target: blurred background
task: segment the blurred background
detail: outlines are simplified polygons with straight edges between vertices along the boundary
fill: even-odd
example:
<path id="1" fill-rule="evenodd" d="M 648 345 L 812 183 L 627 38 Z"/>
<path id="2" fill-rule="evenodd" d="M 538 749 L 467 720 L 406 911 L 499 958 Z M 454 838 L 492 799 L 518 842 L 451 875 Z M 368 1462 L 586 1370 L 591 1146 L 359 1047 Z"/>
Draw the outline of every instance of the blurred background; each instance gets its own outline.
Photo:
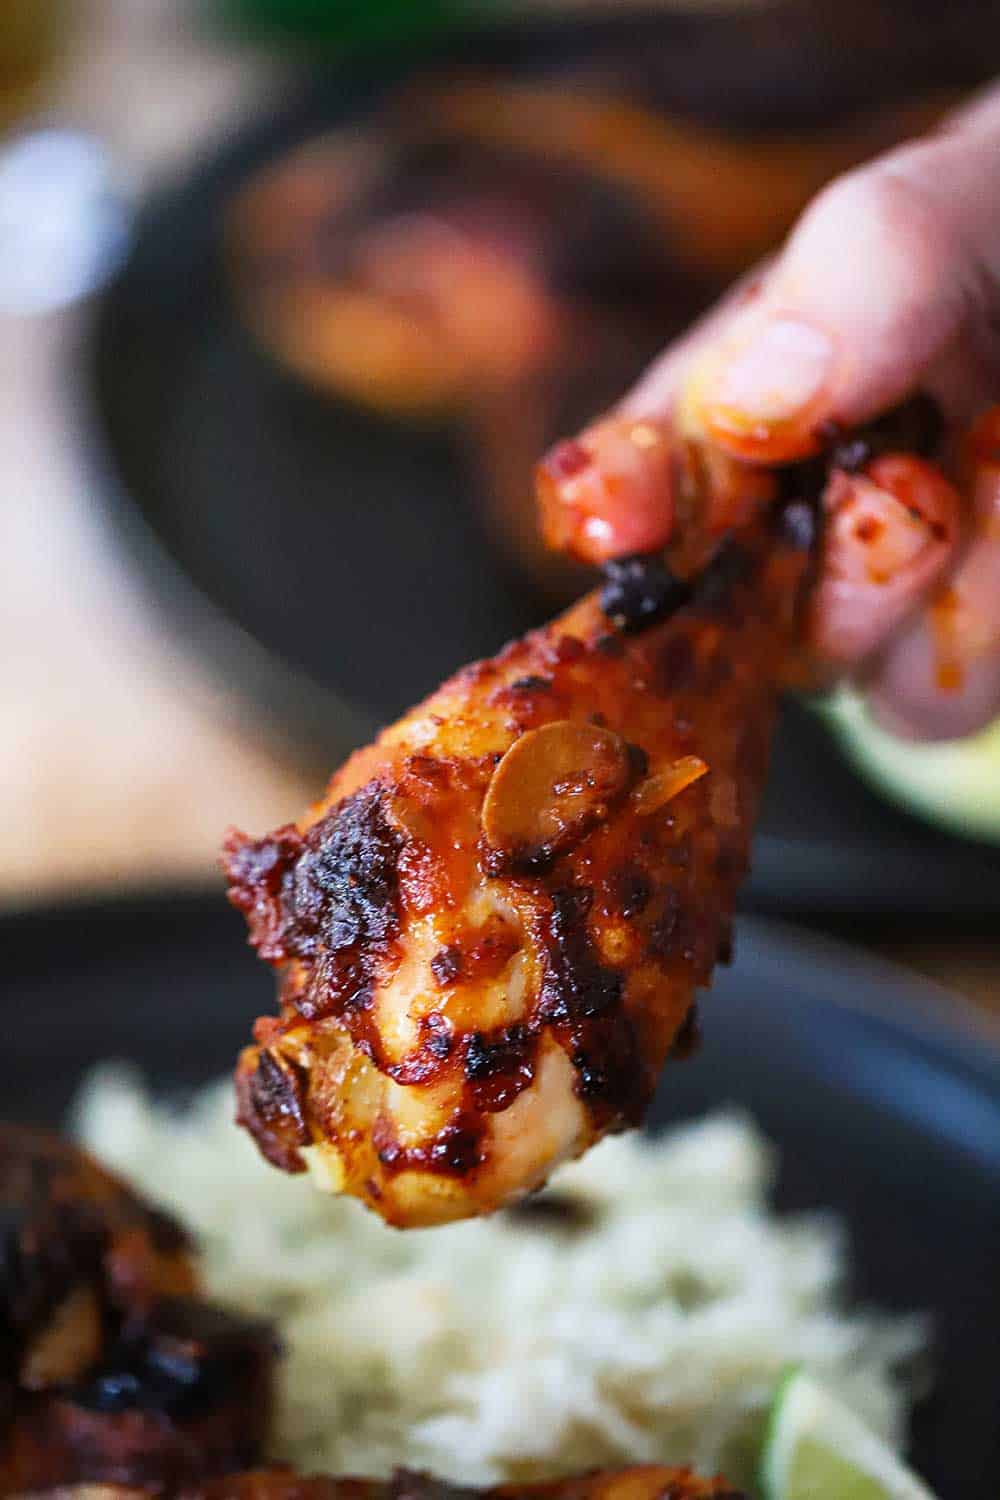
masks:
<path id="1" fill-rule="evenodd" d="M 988 6 L 920 0 L 716 0 L 634 5 L 625 0 L 200 0 L 6 0 L 0 32 L 0 506 L 4 568 L 0 899 L 9 908 L 216 884 L 216 851 L 227 824 L 258 831 L 295 817 L 343 754 L 461 663 L 548 616 L 588 583 L 586 573 L 545 557 L 535 539 L 528 476 L 542 448 L 613 400 L 660 347 L 777 241 L 824 180 L 933 121 L 994 71 L 997 26 Z M 781 730 L 748 904 L 856 937 L 1000 1010 L 1000 749 L 995 735 L 933 752 L 904 750 L 876 735 L 853 703 L 790 706 Z"/>

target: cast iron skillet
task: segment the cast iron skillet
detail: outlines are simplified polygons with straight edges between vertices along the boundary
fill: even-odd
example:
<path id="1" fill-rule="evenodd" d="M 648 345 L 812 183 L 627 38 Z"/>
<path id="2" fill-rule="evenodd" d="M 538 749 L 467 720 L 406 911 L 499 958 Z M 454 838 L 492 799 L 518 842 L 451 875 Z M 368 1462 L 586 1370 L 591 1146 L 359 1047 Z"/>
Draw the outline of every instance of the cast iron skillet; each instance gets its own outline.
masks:
<path id="1" fill-rule="evenodd" d="M 454 432 L 404 430 L 326 399 L 287 376 L 257 350 L 231 310 L 219 254 L 221 218 L 232 194 L 254 169 L 299 142 L 372 110 L 388 87 L 429 61 L 409 54 L 330 71 L 147 206 L 127 263 L 101 299 L 82 353 L 85 430 L 98 493 L 165 607 L 197 653 L 243 691 L 263 722 L 320 774 L 460 665 L 541 621 L 548 609 L 497 557 L 469 500 L 471 478 Z M 971 84 L 991 69 L 982 13 L 964 0 L 942 11 L 919 0 L 887 1 L 881 9 L 845 3 L 829 21 L 805 27 L 783 9 L 724 14 L 670 13 L 629 22 L 513 30 L 457 39 L 433 58 L 557 73 L 572 57 L 593 56 L 606 69 L 627 54 L 637 92 L 689 117 L 734 129 L 810 129 L 912 89 Z M 782 728 L 748 897 L 752 905 L 782 912 L 995 914 L 1000 904 L 1000 852 L 933 832 L 868 792 L 805 711 L 792 707 Z"/>
<path id="2" fill-rule="evenodd" d="M 754 919 L 739 925 L 735 962 L 701 1004 L 705 1043 L 694 1059 L 668 1066 L 652 1116 L 655 1127 L 730 1103 L 749 1111 L 781 1149 L 778 1203 L 786 1209 L 834 1208 L 847 1219 L 854 1248 L 854 1298 L 931 1312 L 935 1324 L 934 1391 L 919 1409 L 914 1429 L 914 1458 L 944 1500 L 994 1500 L 1000 1463 L 1000 1056 L 997 1042 L 974 1029 L 960 1002 L 845 948 Z M 170 1092 L 210 1079 L 230 1067 L 254 1017 L 271 1006 L 271 980 L 243 943 L 240 920 L 215 895 L 163 897 L 2 918 L 4 1115 L 58 1125 L 85 1069 L 102 1058 L 125 1058 L 141 1066 L 155 1087 Z"/>

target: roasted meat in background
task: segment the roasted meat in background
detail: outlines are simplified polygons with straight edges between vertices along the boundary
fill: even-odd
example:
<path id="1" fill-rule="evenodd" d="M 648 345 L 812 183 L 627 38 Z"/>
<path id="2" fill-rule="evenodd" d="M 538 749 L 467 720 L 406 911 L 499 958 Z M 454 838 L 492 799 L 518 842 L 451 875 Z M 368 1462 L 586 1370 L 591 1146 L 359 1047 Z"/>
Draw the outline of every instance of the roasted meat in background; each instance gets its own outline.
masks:
<path id="1" fill-rule="evenodd" d="M 79 1149 L 47 1132 L 5 1124 L 0 1133 L 0 1495 L 17 1495 L 81 1482 L 176 1488 L 185 1482 L 245 1466 L 259 1458 L 268 1428 L 276 1345 L 266 1325 L 232 1316 L 200 1300 L 187 1234 L 171 1217 L 151 1207 Z"/>

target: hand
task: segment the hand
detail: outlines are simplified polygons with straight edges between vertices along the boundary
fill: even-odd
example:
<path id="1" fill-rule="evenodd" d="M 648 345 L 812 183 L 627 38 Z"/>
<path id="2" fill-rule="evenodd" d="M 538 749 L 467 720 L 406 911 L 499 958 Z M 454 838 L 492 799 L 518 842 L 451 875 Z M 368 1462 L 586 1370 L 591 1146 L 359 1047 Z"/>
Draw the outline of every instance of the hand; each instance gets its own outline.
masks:
<path id="1" fill-rule="evenodd" d="M 938 131 L 835 181 L 810 205 L 775 261 L 750 277 L 651 368 L 612 415 L 581 437 L 592 470 L 577 492 L 572 548 L 591 561 L 664 547 L 673 527 L 673 502 L 661 446 L 629 440 L 637 424 L 692 424 L 725 451 L 745 461 L 772 464 L 801 460 L 818 448 L 821 434 L 868 423 L 919 389 L 935 397 L 951 422 L 964 424 L 1000 391 L 1000 90 L 994 90 Z M 947 739 L 970 733 L 1000 713 L 1000 415 L 992 414 L 980 423 L 967 456 L 964 500 L 931 464 L 886 457 L 857 474 L 836 472 L 824 495 L 826 521 L 822 571 L 813 599 L 811 642 L 819 658 L 858 679 L 881 721 L 902 735 Z"/>

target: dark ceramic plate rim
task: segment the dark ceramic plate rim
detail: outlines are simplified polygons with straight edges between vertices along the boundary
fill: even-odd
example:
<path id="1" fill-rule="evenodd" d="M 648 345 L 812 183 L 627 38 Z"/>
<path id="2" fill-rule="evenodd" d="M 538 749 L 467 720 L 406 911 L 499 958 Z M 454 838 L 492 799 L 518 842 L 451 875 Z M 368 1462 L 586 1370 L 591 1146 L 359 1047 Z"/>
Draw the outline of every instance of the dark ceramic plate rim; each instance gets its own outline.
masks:
<path id="1" fill-rule="evenodd" d="M 794 991 L 793 1007 L 802 1014 L 817 1006 L 874 1023 L 883 1033 L 926 1051 L 949 1071 L 961 1072 L 966 1085 L 984 1090 L 1000 1108 L 1000 1024 L 964 997 L 889 960 L 856 948 L 842 939 L 802 929 L 789 922 L 749 914 L 736 919 L 735 951 L 751 954 L 749 966 L 757 976 L 771 974 Z M 972 1143 L 973 1154 L 981 1156 L 993 1174 L 1000 1172 L 1000 1140 L 985 1152 Z M 926 1108 L 915 1108 L 914 1118 L 926 1118 Z M 937 1129 L 942 1133 L 946 1121 L 936 1120 Z M 959 1122 L 950 1119 L 949 1125 L 954 1133 Z M 868 1092 L 877 1097 L 877 1087 Z"/>

